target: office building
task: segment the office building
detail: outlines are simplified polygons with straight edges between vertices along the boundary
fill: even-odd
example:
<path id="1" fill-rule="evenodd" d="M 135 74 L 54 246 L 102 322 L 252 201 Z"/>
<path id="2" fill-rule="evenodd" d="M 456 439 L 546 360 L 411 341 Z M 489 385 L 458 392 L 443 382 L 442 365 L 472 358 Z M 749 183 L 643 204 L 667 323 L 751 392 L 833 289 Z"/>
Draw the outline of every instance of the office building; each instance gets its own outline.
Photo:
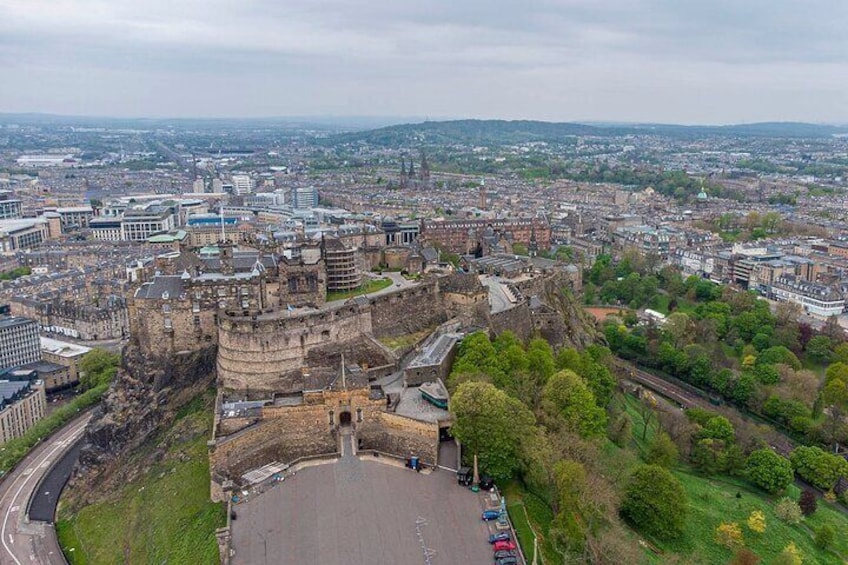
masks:
<path id="1" fill-rule="evenodd" d="M 38 325 L 33 319 L 14 317 L 0 317 L 0 369 L 11 368 L 41 360 L 41 352 Z"/>
<path id="2" fill-rule="evenodd" d="M 239 196 L 250 194 L 254 191 L 254 182 L 249 175 L 243 174 L 236 174 L 232 176 L 232 194 Z"/>
<path id="3" fill-rule="evenodd" d="M 293 188 L 291 194 L 291 206 L 296 209 L 305 209 L 317 207 L 319 202 L 318 190 L 314 187 L 299 187 L 297 188 Z"/>
<path id="4" fill-rule="evenodd" d="M 0 219 L 20 219 L 22 216 L 21 201 L 13 198 L 13 192 L 5 190 L 0 190 Z"/>
<path id="5" fill-rule="evenodd" d="M 14 374 L 21 371 L 13 371 L 2 376 L 11 377 L 15 380 L 0 380 L 0 443 L 5 443 L 11 440 L 22 436 L 44 416 L 46 411 L 46 397 L 43 383 L 38 380 L 29 380 L 21 375 L 22 380 L 18 380 L 18 376 Z M 29 375 L 34 374 L 34 371 L 24 371 Z"/>

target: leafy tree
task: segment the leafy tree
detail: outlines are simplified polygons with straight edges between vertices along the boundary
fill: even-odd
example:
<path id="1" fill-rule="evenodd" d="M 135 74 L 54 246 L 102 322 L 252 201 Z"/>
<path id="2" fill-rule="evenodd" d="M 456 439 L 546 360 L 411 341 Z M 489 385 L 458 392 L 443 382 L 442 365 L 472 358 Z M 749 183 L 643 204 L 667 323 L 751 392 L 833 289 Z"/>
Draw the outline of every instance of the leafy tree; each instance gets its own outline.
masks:
<path id="1" fill-rule="evenodd" d="M 848 343 L 841 343 L 834 348 L 832 356 L 832 360 L 839 363 L 848 364 Z"/>
<path id="2" fill-rule="evenodd" d="M 679 452 L 677 446 L 667 433 L 661 432 L 656 434 L 649 448 L 646 458 L 646 463 L 657 465 L 666 468 L 671 468 L 677 463 Z"/>
<path id="3" fill-rule="evenodd" d="M 95 348 L 89 352 L 80 360 L 79 369 L 81 374 L 80 379 L 80 389 L 87 390 L 94 388 L 99 385 L 109 383 L 117 372 L 120 362 L 120 355 L 116 353 L 111 353 L 103 349 Z"/>
<path id="4" fill-rule="evenodd" d="M 783 364 L 788 365 L 795 370 L 801 370 L 801 364 L 795 354 L 785 347 L 781 346 L 775 346 L 764 350 L 760 354 L 757 359 L 757 365 L 776 364 Z"/>
<path id="5" fill-rule="evenodd" d="M 747 520 L 747 524 L 750 530 L 756 533 L 761 534 L 765 532 L 767 526 L 765 514 L 760 510 L 752 511 Z"/>
<path id="6" fill-rule="evenodd" d="M 553 353 L 550 345 L 546 340 L 539 338 L 534 338 L 528 343 L 526 353 L 528 367 L 528 371 L 533 375 L 540 386 L 543 386 L 554 373 L 556 369 Z"/>
<path id="7" fill-rule="evenodd" d="M 546 414 L 555 422 L 562 425 L 566 428 L 579 434 L 583 437 L 599 437 L 605 433 L 607 422 L 606 412 L 596 404 L 594 396 L 585 383 L 577 374 L 567 369 L 554 374 L 548 381 L 543 390 L 542 397 L 542 406 Z"/>
<path id="8" fill-rule="evenodd" d="M 718 544 L 731 549 L 743 546 L 744 544 L 744 538 L 742 530 L 738 523 L 732 522 L 723 522 L 716 528 L 715 539 Z"/>
<path id="9" fill-rule="evenodd" d="M 451 406 L 455 419 L 452 429 L 453 435 L 463 443 L 469 455 L 478 454 L 480 465 L 484 471 L 496 479 L 505 480 L 511 478 L 515 470 L 519 468 L 523 442 L 531 432 L 536 422 L 532 412 L 519 401 L 488 383 L 476 382 L 466 382 L 459 386 L 452 398 Z"/>
<path id="10" fill-rule="evenodd" d="M 713 416 L 708 419 L 701 430 L 697 434 L 697 438 L 707 438 L 721 440 L 727 443 L 732 443 L 735 438 L 735 430 L 729 420 L 723 416 Z"/>
<path id="11" fill-rule="evenodd" d="M 793 467 L 800 476 L 811 484 L 825 490 L 830 490 L 841 476 L 848 476 L 848 461 L 836 455 L 830 454 L 815 446 L 799 446 L 792 451 L 790 458 Z"/>
<path id="12" fill-rule="evenodd" d="M 627 413 L 622 411 L 610 422 L 608 433 L 609 439 L 619 447 L 624 447 L 629 440 L 632 434 L 632 421 Z"/>
<path id="13" fill-rule="evenodd" d="M 756 485 L 770 493 L 774 493 L 782 491 L 793 481 L 794 475 L 790 461 L 768 448 L 753 451 L 748 457 L 745 466 L 748 478 Z"/>
<path id="14" fill-rule="evenodd" d="M 817 497 L 814 491 L 810 489 L 805 489 L 800 495 L 798 503 L 802 512 L 805 517 L 812 515 L 817 510 Z"/>
<path id="15" fill-rule="evenodd" d="M 810 339 L 806 347 L 806 353 L 815 362 L 823 363 L 829 360 L 832 352 L 833 342 L 828 336 L 823 335 L 819 335 Z"/>
<path id="16" fill-rule="evenodd" d="M 642 465 L 633 473 L 627 485 L 620 511 L 623 517 L 645 534 L 664 539 L 679 537 L 683 531 L 688 510 L 688 504 L 685 491 L 677 478 L 664 468 L 654 465 Z"/>
<path id="17" fill-rule="evenodd" d="M 779 519 L 788 524 L 792 525 L 800 523 L 802 519 L 802 513 L 800 508 L 796 502 L 789 498 L 784 498 L 775 506 L 775 513 Z"/>

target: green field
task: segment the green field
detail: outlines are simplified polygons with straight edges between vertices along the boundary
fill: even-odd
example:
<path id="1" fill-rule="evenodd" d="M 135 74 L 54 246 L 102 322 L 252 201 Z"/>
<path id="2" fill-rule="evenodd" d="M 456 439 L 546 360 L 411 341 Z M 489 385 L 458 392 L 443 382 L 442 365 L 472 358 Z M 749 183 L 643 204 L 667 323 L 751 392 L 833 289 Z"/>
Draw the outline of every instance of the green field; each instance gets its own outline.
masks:
<path id="1" fill-rule="evenodd" d="M 326 298 L 327 301 L 332 301 L 357 296 L 374 292 L 387 288 L 393 284 L 392 280 L 389 278 L 382 278 L 378 279 L 371 279 L 367 281 L 359 288 L 353 291 L 337 292 L 328 292 Z"/>
<path id="2" fill-rule="evenodd" d="M 164 438 L 157 438 L 156 445 L 163 441 L 169 444 L 167 453 L 161 462 L 154 465 L 138 479 L 128 484 L 110 500 L 87 506 L 74 514 L 69 514 L 60 507 L 57 528 L 60 544 L 72 565 L 110 563 L 168 563 L 217 564 L 219 559 L 215 530 L 225 524 L 225 506 L 209 501 L 210 479 L 206 441 L 211 427 L 212 412 L 208 402 L 193 402 L 180 414 L 181 418 L 170 428 Z"/>

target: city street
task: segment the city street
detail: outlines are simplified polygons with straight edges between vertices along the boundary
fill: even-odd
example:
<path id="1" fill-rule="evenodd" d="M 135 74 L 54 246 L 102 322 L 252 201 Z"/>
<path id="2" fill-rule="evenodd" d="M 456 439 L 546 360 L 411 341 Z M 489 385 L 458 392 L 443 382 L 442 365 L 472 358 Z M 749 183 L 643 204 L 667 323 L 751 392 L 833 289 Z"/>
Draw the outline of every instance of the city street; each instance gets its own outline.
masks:
<path id="1" fill-rule="evenodd" d="M 29 523 L 25 516 L 28 502 L 42 478 L 56 461 L 80 438 L 91 416 L 91 412 L 69 424 L 58 433 L 36 447 L 9 475 L 5 476 L 0 484 L 0 532 L 2 539 L 0 546 L 0 563 L 19 565 L 37 563 L 43 565 L 61 564 L 65 563 L 52 525 L 41 522 Z"/>

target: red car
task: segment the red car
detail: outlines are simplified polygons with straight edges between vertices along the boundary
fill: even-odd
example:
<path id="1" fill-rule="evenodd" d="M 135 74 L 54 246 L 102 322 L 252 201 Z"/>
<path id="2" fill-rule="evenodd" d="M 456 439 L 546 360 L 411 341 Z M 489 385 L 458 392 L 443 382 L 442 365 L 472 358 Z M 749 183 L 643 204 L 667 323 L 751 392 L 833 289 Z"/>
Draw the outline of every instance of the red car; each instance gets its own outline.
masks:
<path id="1" fill-rule="evenodd" d="M 495 552 L 500 551 L 510 551 L 516 549 L 516 545 L 513 541 L 509 540 L 504 540 L 502 541 L 498 541 L 493 544 L 493 549 Z"/>

